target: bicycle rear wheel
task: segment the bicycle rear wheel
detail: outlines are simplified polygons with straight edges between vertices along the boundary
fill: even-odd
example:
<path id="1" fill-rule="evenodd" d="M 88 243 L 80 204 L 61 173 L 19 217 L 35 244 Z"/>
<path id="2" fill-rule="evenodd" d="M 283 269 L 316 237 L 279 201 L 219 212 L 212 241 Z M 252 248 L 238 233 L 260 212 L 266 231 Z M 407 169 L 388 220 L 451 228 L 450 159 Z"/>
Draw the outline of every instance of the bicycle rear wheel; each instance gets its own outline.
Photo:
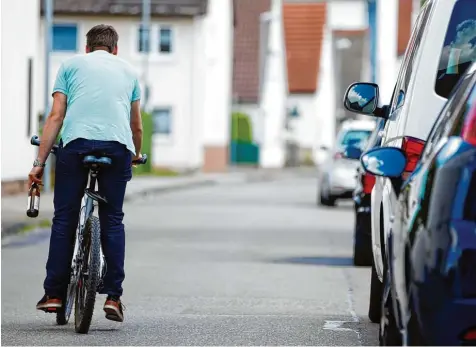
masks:
<path id="1" fill-rule="evenodd" d="M 56 317 L 56 321 L 58 325 L 66 325 L 69 321 L 72 311 L 73 306 L 75 299 L 75 292 L 77 287 L 78 277 L 78 268 L 76 260 L 77 254 L 78 254 L 77 249 L 78 244 L 77 239 L 77 235 L 75 232 L 72 238 L 73 253 L 72 257 L 70 277 L 69 283 L 66 291 L 63 296 L 63 305 L 61 309 L 57 311 Z"/>
<path id="2" fill-rule="evenodd" d="M 100 232 L 100 223 L 98 217 L 92 216 L 86 223 L 85 237 L 83 241 L 83 262 L 80 267 L 75 298 L 75 330 L 79 333 L 87 334 L 89 330 L 93 314 L 97 288 L 100 278 L 100 249 L 101 245 Z"/>
<path id="3" fill-rule="evenodd" d="M 76 279 L 71 278 L 67 291 L 66 295 L 64 297 L 63 303 L 63 307 L 57 312 L 56 321 L 58 325 L 66 325 L 69 321 L 75 299 L 76 284 Z"/>

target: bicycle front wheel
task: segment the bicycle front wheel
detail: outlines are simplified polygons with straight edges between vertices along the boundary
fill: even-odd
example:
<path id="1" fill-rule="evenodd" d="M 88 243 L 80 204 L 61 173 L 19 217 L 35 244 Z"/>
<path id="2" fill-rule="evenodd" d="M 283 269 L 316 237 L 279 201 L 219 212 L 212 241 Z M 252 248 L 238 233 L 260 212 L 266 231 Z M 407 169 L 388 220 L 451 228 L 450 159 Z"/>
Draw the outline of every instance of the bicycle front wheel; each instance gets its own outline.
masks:
<path id="1" fill-rule="evenodd" d="M 100 279 L 100 249 L 101 245 L 100 230 L 100 223 L 97 217 L 93 216 L 87 221 L 83 244 L 83 264 L 82 262 L 75 298 L 75 328 L 76 332 L 86 334 L 88 333 L 93 315 L 97 289 Z"/>

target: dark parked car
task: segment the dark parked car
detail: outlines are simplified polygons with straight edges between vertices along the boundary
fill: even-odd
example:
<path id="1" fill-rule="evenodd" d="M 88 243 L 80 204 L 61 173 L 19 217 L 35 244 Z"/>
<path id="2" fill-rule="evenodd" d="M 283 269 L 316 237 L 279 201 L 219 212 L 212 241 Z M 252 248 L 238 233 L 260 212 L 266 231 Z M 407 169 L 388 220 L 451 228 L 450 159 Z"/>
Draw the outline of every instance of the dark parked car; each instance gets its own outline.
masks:
<path id="1" fill-rule="evenodd" d="M 392 224 L 387 240 L 387 252 L 384 262 L 384 287 L 382 301 L 382 317 L 380 327 L 380 341 L 382 345 L 476 345 L 476 62 L 468 70 L 442 110 L 431 131 L 419 162 L 410 177 L 402 184 L 400 177 L 408 160 L 400 148 L 393 147 L 378 148 L 363 154 L 361 161 L 366 170 L 375 175 L 389 177 L 399 193 L 398 203 L 393 208 Z"/>
<path id="2" fill-rule="evenodd" d="M 356 172 L 357 178 L 357 186 L 353 193 L 354 208 L 355 214 L 354 234 L 353 261 L 354 265 L 359 266 L 371 266 L 373 257 L 371 235 L 371 194 L 373 186 L 375 182 L 375 176 L 365 171 L 361 165 L 359 165 Z M 380 132 L 384 129 L 385 123 L 385 119 L 379 119 L 375 128 L 368 141 L 365 150 L 366 151 L 380 146 L 382 137 Z"/>

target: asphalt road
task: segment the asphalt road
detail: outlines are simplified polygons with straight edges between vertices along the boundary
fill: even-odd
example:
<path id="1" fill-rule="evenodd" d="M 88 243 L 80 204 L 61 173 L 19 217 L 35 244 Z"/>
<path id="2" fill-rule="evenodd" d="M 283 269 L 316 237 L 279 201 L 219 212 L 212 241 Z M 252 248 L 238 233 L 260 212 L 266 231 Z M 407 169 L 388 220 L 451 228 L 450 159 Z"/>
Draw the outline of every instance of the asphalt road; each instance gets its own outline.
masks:
<path id="1" fill-rule="evenodd" d="M 3 345 L 377 345 L 377 325 L 369 323 L 367 315 L 370 268 L 355 268 L 351 266 L 353 214 L 349 203 L 332 209 L 320 209 L 315 205 L 316 179 L 296 176 L 283 178 L 272 182 L 214 186 L 153 196 L 127 203 L 125 210 L 127 231 L 126 279 L 124 285 L 125 322 L 121 324 L 105 320 L 102 310 L 104 296 L 99 296 L 89 335 L 75 335 L 73 325 L 55 326 L 53 315 L 35 311 L 35 304 L 41 298 L 49 233 L 39 233 L 2 248 L 2 321 L 1 332 Z"/>

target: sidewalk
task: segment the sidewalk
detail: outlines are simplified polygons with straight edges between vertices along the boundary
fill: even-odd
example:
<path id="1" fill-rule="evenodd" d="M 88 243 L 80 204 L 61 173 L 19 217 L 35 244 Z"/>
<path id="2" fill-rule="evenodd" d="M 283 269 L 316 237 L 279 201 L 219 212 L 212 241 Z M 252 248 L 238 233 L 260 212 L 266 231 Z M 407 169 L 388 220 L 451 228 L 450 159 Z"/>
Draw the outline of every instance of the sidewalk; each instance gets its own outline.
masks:
<path id="1" fill-rule="evenodd" d="M 260 180 L 271 180 L 276 175 L 277 171 L 272 171 L 256 169 L 234 169 L 227 173 L 215 174 L 197 174 L 188 176 L 170 177 L 144 176 L 134 176 L 132 180 L 128 183 L 125 200 L 129 201 L 144 195 L 209 185 L 222 184 L 230 184 L 250 182 Z M 54 210 L 53 205 L 53 193 L 41 193 L 40 214 L 37 218 L 30 218 L 26 216 L 27 202 L 27 198 L 26 194 L 2 197 L 1 202 L 1 232 L 2 236 L 13 234 L 25 228 L 46 226 L 51 224 Z"/>

